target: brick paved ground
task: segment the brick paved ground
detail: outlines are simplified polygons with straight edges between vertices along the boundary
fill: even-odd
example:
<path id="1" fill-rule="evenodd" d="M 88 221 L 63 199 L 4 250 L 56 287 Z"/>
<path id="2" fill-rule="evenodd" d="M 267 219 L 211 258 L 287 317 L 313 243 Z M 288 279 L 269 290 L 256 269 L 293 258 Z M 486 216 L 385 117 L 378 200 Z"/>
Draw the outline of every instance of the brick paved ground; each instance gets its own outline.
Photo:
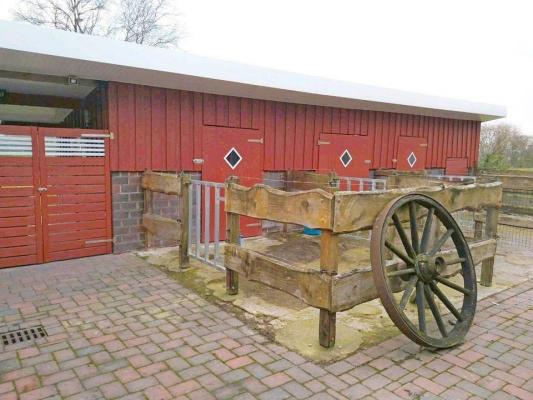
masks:
<path id="1" fill-rule="evenodd" d="M 108 398 L 139 399 L 225 399 L 344 399 L 349 398 L 390 399 L 402 398 L 485 399 L 532 399 L 533 383 L 533 284 L 529 282 L 482 301 L 478 305 L 476 320 L 466 344 L 453 350 L 437 353 L 423 351 L 403 337 L 398 337 L 327 366 L 317 365 L 269 341 L 222 309 L 206 301 L 132 255 L 108 256 L 0 271 L 0 329 L 6 330 L 6 326 L 44 324 L 50 336 L 33 343 L 0 347 L 0 400 L 45 398 L 92 399 Z"/>

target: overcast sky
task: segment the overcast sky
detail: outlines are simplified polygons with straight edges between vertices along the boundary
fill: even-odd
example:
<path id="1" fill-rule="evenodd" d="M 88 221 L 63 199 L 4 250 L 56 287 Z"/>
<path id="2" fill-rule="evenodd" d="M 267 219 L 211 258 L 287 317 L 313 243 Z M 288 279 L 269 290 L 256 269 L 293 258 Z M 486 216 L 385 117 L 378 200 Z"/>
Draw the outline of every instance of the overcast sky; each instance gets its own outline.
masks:
<path id="1" fill-rule="evenodd" d="M 447 0 L 443 1 L 377 0 L 270 0 L 266 1 L 234 0 L 176 0 L 187 35 L 180 44 L 184 50 L 196 54 L 362 83 L 504 105 L 508 111 L 508 121 L 519 126 L 526 134 L 533 135 L 533 28 L 531 21 L 533 13 L 533 0 Z M 0 19 L 11 19 L 9 10 L 18 2 L 14 0 L 1 0 L 0 5 Z"/>

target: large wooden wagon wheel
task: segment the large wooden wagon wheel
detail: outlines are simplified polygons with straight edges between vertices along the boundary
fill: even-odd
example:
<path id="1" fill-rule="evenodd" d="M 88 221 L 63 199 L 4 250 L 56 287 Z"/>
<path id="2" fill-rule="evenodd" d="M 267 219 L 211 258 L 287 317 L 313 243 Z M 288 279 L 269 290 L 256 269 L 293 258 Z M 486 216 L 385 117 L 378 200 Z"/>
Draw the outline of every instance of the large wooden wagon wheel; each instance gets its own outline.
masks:
<path id="1" fill-rule="evenodd" d="M 420 345 L 437 348 L 447 348 L 462 343 L 471 325 L 475 313 L 477 293 L 475 271 L 469 247 L 456 221 L 440 203 L 429 197 L 421 194 L 409 194 L 390 202 L 376 219 L 372 233 L 371 250 L 371 261 L 374 280 L 380 299 L 388 314 L 398 328 L 412 340 Z M 412 296 L 415 300 L 412 305 L 409 300 Z"/>

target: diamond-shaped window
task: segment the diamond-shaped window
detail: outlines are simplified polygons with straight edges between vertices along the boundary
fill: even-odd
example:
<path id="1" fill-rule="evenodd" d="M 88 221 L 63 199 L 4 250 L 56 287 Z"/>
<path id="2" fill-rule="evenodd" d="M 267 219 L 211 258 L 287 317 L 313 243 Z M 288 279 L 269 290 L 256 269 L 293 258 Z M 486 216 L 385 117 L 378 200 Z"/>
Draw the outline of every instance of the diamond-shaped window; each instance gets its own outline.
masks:
<path id="1" fill-rule="evenodd" d="M 340 160 L 342 164 L 345 168 L 351 163 L 352 159 L 352 157 L 348 150 L 347 149 L 341 154 L 340 159 Z"/>
<path id="2" fill-rule="evenodd" d="M 416 154 L 415 156 L 414 152 L 411 152 L 408 157 L 407 160 L 408 163 L 411 168 L 413 168 L 417 161 Z"/>
<path id="3" fill-rule="evenodd" d="M 239 164 L 242 160 L 242 157 L 238 152 L 233 146 L 227 153 L 224 157 L 224 159 L 231 169 L 235 169 Z"/>

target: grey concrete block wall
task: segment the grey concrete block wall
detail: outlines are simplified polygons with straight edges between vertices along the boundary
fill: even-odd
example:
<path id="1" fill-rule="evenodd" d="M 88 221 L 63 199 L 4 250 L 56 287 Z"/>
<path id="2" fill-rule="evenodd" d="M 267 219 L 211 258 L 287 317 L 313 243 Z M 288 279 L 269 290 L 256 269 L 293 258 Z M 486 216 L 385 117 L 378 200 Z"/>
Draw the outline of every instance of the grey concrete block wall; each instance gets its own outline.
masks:
<path id="1" fill-rule="evenodd" d="M 112 193 L 113 225 L 114 253 L 120 253 L 135 250 L 143 249 L 145 246 L 145 232 L 141 225 L 144 208 L 144 195 L 141 185 L 142 172 L 112 172 Z M 179 211 L 181 208 L 177 196 L 167 195 L 160 193 L 153 193 L 153 207 L 154 213 L 168 218 L 176 219 L 180 218 Z M 154 247 L 175 246 L 177 242 L 166 240 L 154 240 Z M 192 177 L 198 179 L 199 174 L 192 174 Z"/>

